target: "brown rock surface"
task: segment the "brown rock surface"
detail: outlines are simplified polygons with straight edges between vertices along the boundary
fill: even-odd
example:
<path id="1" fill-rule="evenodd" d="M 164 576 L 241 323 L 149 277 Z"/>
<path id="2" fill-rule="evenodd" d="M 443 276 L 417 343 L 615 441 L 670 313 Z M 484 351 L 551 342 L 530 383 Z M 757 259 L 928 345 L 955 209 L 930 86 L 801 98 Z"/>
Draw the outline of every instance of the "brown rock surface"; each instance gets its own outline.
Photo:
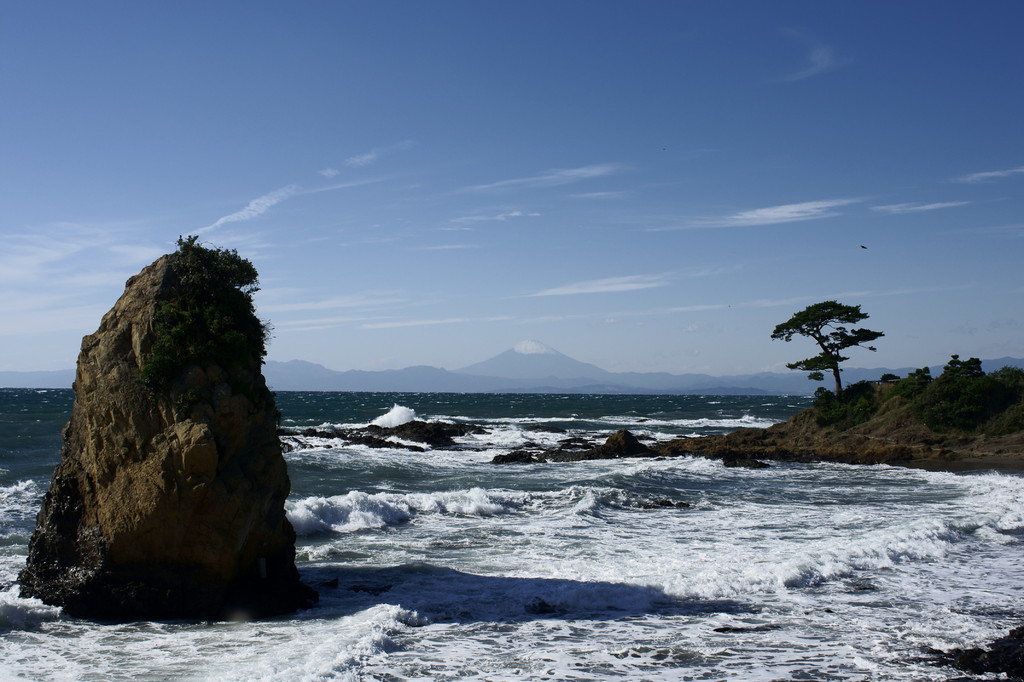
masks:
<path id="1" fill-rule="evenodd" d="M 64 430 L 62 455 L 39 514 L 26 567 L 19 576 L 23 594 L 63 608 L 74 616 L 109 619 L 215 618 L 236 615 L 258 616 L 286 612 L 311 603 L 317 595 L 301 583 L 294 562 L 294 531 L 285 516 L 284 501 L 291 487 L 276 431 L 277 411 L 261 373 L 260 360 L 236 362 L 228 368 L 212 364 L 189 366 L 176 373 L 166 394 L 155 398 L 140 381 L 140 369 L 155 340 L 153 313 L 158 303 L 168 299 L 180 283 L 171 265 L 174 254 L 161 258 L 128 281 L 123 295 L 104 317 L 97 332 L 83 339 L 74 388 L 76 396 L 70 420 Z"/>

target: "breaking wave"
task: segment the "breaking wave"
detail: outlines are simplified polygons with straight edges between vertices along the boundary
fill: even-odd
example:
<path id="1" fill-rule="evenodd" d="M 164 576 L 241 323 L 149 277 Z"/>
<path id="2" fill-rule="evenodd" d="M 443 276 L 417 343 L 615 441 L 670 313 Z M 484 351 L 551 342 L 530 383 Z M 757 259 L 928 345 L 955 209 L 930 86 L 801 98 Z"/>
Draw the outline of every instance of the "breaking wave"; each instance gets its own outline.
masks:
<path id="1" fill-rule="evenodd" d="M 482 488 L 447 492 L 398 494 L 384 493 L 370 494 L 355 490 L 344 495 L 325 497 L 308 497 L 288 505 L 287 516 L 299 536 L 326 532 L 335 533 L 348 533 L 406 523 L 419 513 L 486 517 L 509 513 L 515 508 L 512 501 L 495 500 Z"/>

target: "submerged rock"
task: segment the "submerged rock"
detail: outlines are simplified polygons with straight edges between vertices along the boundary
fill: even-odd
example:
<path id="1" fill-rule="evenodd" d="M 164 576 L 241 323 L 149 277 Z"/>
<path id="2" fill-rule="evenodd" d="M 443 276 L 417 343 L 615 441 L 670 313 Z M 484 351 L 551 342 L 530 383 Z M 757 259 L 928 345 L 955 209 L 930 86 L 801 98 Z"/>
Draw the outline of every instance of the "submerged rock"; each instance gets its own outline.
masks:
<path id="1" fill-rule="evenodd" d="M 291 488 L 276 429 L 277 409 L 261 373 L 262 347 L 224 360 L 218 347 L 202 345 L 203 338 L 189 338 L 199 349 L 181 366 L 168 365 L 158 379 L 145 386 L 142 371 L 162 333 L 157 311 L 181 299 L 188 284 L 174 266 L 182 251 L 161 258 L 128 281 L 123 295 L 103 318 L 98 331 L 83 340 L 74 387 L 75 397 L 71 417 L 63 432 L 62 454 L 37 519 L 26 566 L 19 576 L 22 595 L 36 597 L 77 617 L 118 620 L 145 619 L 256 617 L 287 612 L 313 603 L 317 594 L 301 583 L 294 561 L 295 533 L 285 516 L 284 501 Z M 218 331 L 226 336 L 238 331 L 229 327 Z M 203 361 L 202 352 L 219 360 Z"/>

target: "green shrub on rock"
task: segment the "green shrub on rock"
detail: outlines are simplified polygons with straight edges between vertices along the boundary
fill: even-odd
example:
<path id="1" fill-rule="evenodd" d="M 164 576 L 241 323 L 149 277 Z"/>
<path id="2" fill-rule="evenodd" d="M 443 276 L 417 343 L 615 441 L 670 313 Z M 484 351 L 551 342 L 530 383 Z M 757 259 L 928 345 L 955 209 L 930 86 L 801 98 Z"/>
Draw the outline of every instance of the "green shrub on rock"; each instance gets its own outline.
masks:
<path id="1" fill-rule="evenodd" d="M 907 377 L 901 380 L 895 384 L 892 390 L 894 395 L 901 396 L 909 400 L 915 399 L 919 396 L 926 390 L 933 380 L 929 367 L 923 367 L 909 373 Z"/>
<path id="2" fill-rule="evenodd" d="M 178 281 L 170 297 L 158 304 L 154 320 L 157 339 L 142 366 L 141 380 L 154 395 L 166 390 L 178 372 L 191 365 L 217 364 L 226 367 L 264 359 L 270 328 L 256 316 L 252 297 L 258 290 L 258 274 L 251 262 L 241 257 L 233 250 L 207 248 L 199 244 L 196 236 L 178 239 L 178 251 L 172 254 L 171 268 Z"/>
<path id="3" fill-rule="evenodd" d="M 990 375 L 985 375 L 978 357 L 960 361 L 959 355 L 953 355 L 940 376 L 914 397 L 914 408 L 923 422 L 935 431 L 974 431 L 980 429 L 990 421 L 1002 419 L 1005 423 L 993 424 L 1001 431 L 1015 421 L 1012 415 L 1003 415 L 1008 409 L 1024 397 L 1024 372 L 1016 368 L 1006 368 Z"/>
<path id="4" fill-rule="evenodd" d="M 867 421 L 879 410 L 879 390 L 871 383 L 861 381 L 848 386 L 838 397 L 833 392 L 820 387 L 815 393 L 816 399 L 814 405 L 816 420 L 819 426 L 833 426 L 841 431 Z"/>
<path id="5" fill-rule="evenodd" d="M 913 370 L 904 378 L 892 384 L 857 383 L 845 388 L 839 396 L 823 388 L 818 388 L 814 405 L 815 419 L 819 426 L 829 426 L 841 431 L 868 421 L 892 400 L 898 400 L 929 428 L 937 433 L 962 432 L 997 436 L 1024 431 L 1024 370 L 1014 367 L 1006 367 L 986 375 L 978 358 L 962 360 L 954 354 L 940 376 L 933 379 L 928 367 Z"/>

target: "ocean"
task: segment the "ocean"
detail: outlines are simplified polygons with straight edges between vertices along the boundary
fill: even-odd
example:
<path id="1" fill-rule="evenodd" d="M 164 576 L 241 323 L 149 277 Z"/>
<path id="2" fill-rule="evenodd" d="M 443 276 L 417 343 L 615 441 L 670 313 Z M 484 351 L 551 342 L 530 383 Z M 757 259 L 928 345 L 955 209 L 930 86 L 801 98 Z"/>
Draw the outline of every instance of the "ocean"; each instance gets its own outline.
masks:
<path id="1" fill-rule="evenodd" d="M 1020 623 L 1024 608 L 1024 477 L 993 472 L 945 473 L 877 466 L 777 463 L 766 469 L 725 468 L 720 462 L 691 457 L 492 466 L 491 457 L 526 446 L 552 446 L 571 436 L 604 438 L 622 427 L 652 441 L 771 425 L 806 407 L 810 399 L 793 397 L 320 393 L 278 393 L 283 428 L 292 433 L 311 426 L 355 426 L 405 416 L 479 424 L 486 433 L 459 438 L 453 450 L 372 449 L 318 437 L 285 436 L 292 489 L 286 508 L 297 533 L 299 573 L 322 595 L 317 607 L 286 617 L 256 622 L 146 622 L 102 624 L 72 618 L 36 600 L 21 598 L 16 583 L 40 502 L 59 455 L 60 433 L 73 401 L 71 391 L 0 389 L 0 680 L 947 680 L 964 674 L 936 664 L 929 650 L 980 645 Z"/>

